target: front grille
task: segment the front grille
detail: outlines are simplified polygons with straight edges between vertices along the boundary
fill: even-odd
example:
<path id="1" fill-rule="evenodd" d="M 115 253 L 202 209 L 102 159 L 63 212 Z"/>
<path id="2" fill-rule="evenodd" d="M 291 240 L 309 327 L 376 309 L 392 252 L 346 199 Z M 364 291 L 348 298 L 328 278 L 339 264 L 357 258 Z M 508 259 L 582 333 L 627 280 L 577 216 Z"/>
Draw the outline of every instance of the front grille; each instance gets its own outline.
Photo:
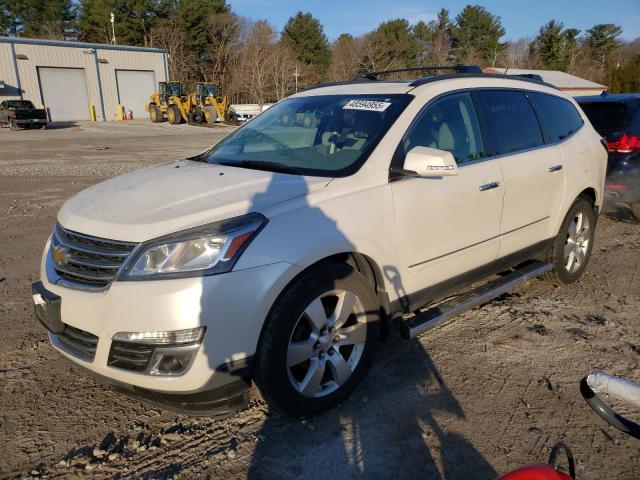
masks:
<path id="1" fill-rule="evenodd" d="M 113 341 L 111 345 L 108 361 L 108 366 L 133 371 L 141 372 L 146 370 L 149 360 L 154 349 L 154 346 L 144 344 L 127 342 Z"/>
<path id="2" fill-rule="evenodd" d="M 55 334 L 65 350 L 71 354 L 80 358 L 86 361 L 93 361 L 98 343 L 98 337 L 90 333 L 77 328 L 66 325 L 61 333 Z"/>
<path id="3" fill-rule="evenodd" d="M 60 225 L 56 225 L 51 245 L 53 249 L 59 249 L 64 258 L 63 262 L 56 261 L 54 254 L 53 267 L 59 276 L 75 285 L 91 288 L 104 288 L 109 284 L 137 244 L 94 237 L 63 229 Z"/>

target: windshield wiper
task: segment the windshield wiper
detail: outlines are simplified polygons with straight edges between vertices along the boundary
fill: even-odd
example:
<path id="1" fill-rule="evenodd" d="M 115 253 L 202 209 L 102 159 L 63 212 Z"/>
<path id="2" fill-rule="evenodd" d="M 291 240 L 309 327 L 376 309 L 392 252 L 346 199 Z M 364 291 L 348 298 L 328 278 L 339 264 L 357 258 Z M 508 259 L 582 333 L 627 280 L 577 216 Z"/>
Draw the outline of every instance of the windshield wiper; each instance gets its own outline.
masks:
<path id="1" fill-rule="evenodd" d="M 258 170 L 270 171 L 278 173 L 282 173 L 304 175 L 302 171 L 298 169 L 280 163 L 263 161 L 245 160 L 237 162 L 230 162 L 220 163 L 221 165 L 234 166 Z"/>

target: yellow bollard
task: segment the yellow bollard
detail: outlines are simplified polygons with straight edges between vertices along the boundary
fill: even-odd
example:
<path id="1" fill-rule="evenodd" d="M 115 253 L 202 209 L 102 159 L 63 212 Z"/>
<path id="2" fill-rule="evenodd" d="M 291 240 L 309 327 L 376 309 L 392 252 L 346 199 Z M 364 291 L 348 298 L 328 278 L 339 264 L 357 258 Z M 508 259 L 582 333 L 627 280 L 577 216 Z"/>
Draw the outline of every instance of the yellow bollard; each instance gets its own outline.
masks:
<path id="1" fill-rule="evenodd" d="M 124 120 L 123 112 L 123 108 L 121 104 L 118 104 L 118 110 L 119 120 Z"/>
<path id="2" fill-rule="evenodd" d="M 95 122 L 96 120 L 95 106 L 93 104 L 91 105 L 90 106 L 90 117 L 92 122 Z"/>

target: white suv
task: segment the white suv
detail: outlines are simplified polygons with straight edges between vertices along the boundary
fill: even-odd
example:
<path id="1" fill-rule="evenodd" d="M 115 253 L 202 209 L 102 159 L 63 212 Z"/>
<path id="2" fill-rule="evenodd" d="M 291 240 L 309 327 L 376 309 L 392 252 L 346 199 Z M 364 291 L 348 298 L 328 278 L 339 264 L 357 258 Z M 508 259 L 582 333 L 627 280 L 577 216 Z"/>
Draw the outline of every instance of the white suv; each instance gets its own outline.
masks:
<path id="1" fill-rule="evenodd" d="M 598 135 L 573 100 L 552 87 L 530 79 L 482 74 L 457 72 L 406 81 L 361 80 L 315 87 L 283 100 L 199 156 L 150 167 L 100 183 L 71 198 L 59 212 L 55 229 L 44 249 L 41 280 L 33 285 L 36 315 L 49 330 L 50 341 L 64 356 L 98 377 L 163 406 L 194 414 L 228 413 L 246 404 L 252 380 L 272 406 L 293 415 L 311 415 L 345 400 L 363 378 L 386 326 L 396 320 L 407 338 L 542 273 L 558 283 L 572 283 L 583 273 L 591 252 L 597 215 L 602 204 L 607 155 Z M 485 285 L 429 310 L 423 308 L 484 278 Z"/>

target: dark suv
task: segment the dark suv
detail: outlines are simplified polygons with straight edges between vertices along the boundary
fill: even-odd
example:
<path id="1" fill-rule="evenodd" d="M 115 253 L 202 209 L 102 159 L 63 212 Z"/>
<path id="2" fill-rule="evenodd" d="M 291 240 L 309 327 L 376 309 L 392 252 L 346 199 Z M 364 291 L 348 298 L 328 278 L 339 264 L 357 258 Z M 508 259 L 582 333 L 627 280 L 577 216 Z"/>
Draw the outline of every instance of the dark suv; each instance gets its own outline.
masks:
<path id="1" fill-rule="evenodd" d="M 640 222 L 640 94 L 604 94 L 600 96 L 589 96 L 575 98 L 582 108 L 594 127 L 606 140 L 609 153 L 605 194 L 613 203 L 629 205 L 633 215 Z"/>

